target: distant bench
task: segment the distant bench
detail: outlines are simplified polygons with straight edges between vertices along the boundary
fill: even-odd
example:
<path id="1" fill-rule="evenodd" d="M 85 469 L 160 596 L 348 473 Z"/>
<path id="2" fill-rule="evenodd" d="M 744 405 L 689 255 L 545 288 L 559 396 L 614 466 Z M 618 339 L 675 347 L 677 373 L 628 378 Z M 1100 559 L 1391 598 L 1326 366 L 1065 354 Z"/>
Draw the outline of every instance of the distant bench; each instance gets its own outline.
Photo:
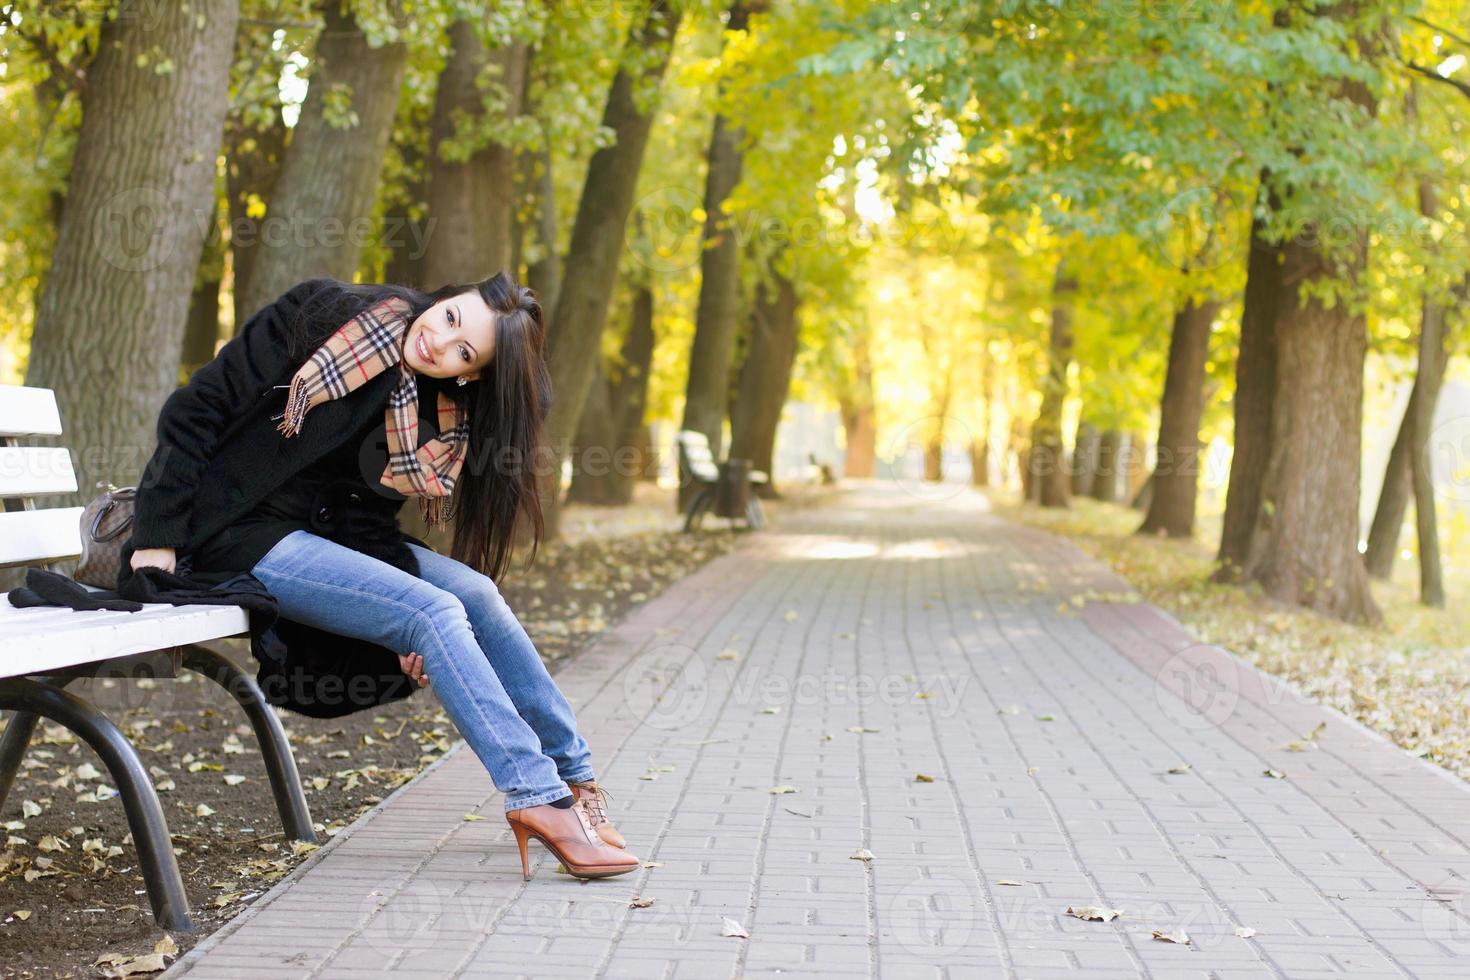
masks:
<path id="1" fill-rule="evenodd" d="M 252 677 L 227 657 L 197 644 L 248 632 L 248 613 L 239 606 L 147 604 L 138 612 L 72 610 L 60 607 L 16 608 L 0 596 L 0 709 L 11 712 L 0 743 L 0 812 L 41 715 L 75 732 L 99 755 L 120 791 L 156 922 L 167 930 L 192 931 L 188 902 L 161 804 L 143 762 L 123 732 L 90 702 L 64 689 L 76 677 L 173 678 L 184 668 L 204 675 L 233 694 L 249 719 L 262 754 L 287 839 L 317 840 L 294 759 L 281 723 Z M 35 510 L 34 499 L 78 490 L 68 449 L 21 445 L 20 437 L 61 436 L 60 417 L 52 390 L 0 385 L 0 567 L 39 566 L 80 556 L 82 507 Z"/>
<path id="2" fill-rule="evenodd" d="M 707 436 L 696 430 L 683 429 L 678 432 L 676 438 L 681 479 L 686 479 L 695 486 L 686 509 L 685 532 L 697 529 L 706 513 L 712 510 L 718 515 L 733 520 L 743 517 L 751 529 L 759 529 L 765 523 L 758 497 L 750 488 L 770 481 L 767 472 L 749 469 L 748 460 L 728 459 L 723 463 L 715 463 Z"/>

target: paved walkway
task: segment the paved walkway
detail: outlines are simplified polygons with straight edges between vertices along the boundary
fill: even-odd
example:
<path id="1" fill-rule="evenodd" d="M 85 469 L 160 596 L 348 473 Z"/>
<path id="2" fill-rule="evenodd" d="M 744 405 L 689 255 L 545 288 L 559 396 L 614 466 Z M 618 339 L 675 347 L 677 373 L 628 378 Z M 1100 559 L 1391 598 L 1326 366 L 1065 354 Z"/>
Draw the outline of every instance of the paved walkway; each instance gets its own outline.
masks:
<path id="1" fill-rule="evenodd" d="M 353 826 L 167 973 L 168 978 L 546 977 L 715 978 L 745 976 L 922 977 L 1463 977 L 1470 974 L 1470 793 L 1464 785 L 1188 634 L 1158 609 L 1126 600 L 1127 585 L 1066 542 L 995 519 L 969 490 L 938 501 L 894 485 L 861 486 L 757 536 L 642 607 L 559 675 L 615 795 L 612 814 L 647 868 L 617 879 L 586 884 L 561 874 L 541 850 L 533 881 L 524 884 L 499 799 L 478 760 L 462 745 Z M 1065 913 L 1083 905 L 1122 910 L 1112 921 L 1083 921 Z M 748 929 L 749 939 L 722 936 L 726 916 Z M 1154 931 L 1188 934 L 1190 946 L 1153 939 Z M 1325 722 L 1311 749 L 1286 749 Z"/>

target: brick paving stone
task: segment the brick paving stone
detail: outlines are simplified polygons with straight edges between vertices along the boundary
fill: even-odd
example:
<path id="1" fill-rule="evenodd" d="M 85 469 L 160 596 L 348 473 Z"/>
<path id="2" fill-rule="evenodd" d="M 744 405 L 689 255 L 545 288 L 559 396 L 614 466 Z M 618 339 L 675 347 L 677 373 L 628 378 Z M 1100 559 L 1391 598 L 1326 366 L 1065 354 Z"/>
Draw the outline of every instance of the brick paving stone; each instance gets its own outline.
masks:
<path id="1" fill-rule="evenodd" d="M 1120 598 L 1130 587 L 1066 541 L 995 518 L 980 495 L 957 487 L 945 500 L 908 494 L 902 486 L 860 482 L 756 535 L 633 612 L 558 673 L 612 796 L 611 814 L 649 868 L 610 881 L 582 883 L 561 874 L 538 847 L 531 882 L 523 882 L 497 792 L 463 743 L 348 829 L 165 974 L 166 978 L 597 977 L 669 980 L 686 977 L 1059 978 L 1462 977 L 1470 974 L 1470 788 L 1184 629 L 1162 610 Z M 1069 904 L 1122 908 L 1109 924 L 1065 916 Z M 1325 722 L 1311 752 L 1283 748 Z M 1188 932 L 1189 946 L 1154 941 L 1152 930 Z M 750 929 L 746 940 L 720 935 L 727 915 Z M 628 909 L 632 895 L 657 899 L 650 909 Z"/>

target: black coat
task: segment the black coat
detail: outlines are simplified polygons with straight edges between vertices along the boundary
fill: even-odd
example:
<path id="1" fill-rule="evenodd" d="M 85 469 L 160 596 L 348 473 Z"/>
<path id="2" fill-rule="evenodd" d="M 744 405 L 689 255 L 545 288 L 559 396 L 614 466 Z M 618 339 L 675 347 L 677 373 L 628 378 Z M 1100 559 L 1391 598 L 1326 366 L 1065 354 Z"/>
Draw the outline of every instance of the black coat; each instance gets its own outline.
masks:
<path id="1" fill-rule="evenodd" d="M 236 336 L 165 401 L 157 423 L 157 446 L 137 484 L 132 535 L 123 549 L 118 591 L 126 589 L 134 549 L 171 546 L 182 555 L 251 510 L 289 478 L 358 432 L 372 416 L 381 414 L 396 373 L 387 370 L 346 396 L 313 407 L 298 435 L 286 439 L 270 418 L 284 407 L 287 382 L 310 352 L 367 304 L 359 292 L 338 280 L 322 277 L 305 280 L 250 317 Z M 408 696 L 418 687 L 403 673 L 395 652 L 375 644 L 338 635 L 280 617 L 269 623 L 252 613 L 252 652 L 261 666 L 257 678 L 270 702 L 315 717 L 336 717 Z M 394 510 L 377 501 L 364 503 L 344 489 L 323 488 L 324 498 L 313 505 L 310 530 L 418 576 L 418 563 L 404 542 L 424 543 L 398 529 Z M 289 340 L 295 315 L 306 302 L 330 308 L 329 325 L 308 338 L 306 353 L 292 357 Z M 216 582 L 198 575 L 201 591 Z"/>

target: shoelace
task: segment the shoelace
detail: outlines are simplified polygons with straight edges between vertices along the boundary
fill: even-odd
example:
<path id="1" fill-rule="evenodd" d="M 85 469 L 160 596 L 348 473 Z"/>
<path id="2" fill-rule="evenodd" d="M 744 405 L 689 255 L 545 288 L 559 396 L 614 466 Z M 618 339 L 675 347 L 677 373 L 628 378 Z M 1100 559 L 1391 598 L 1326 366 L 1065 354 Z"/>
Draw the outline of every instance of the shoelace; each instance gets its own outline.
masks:
<path id="1" fill-rule="evenodd" d="M 599 785 L 595 783 L 579 784 L 578 788 L 580 792 L 578 801 L 588 815 L 590 824 L 594 826 L 607 820 L 605 813 L 605 802 L 609 794 Z"/>

